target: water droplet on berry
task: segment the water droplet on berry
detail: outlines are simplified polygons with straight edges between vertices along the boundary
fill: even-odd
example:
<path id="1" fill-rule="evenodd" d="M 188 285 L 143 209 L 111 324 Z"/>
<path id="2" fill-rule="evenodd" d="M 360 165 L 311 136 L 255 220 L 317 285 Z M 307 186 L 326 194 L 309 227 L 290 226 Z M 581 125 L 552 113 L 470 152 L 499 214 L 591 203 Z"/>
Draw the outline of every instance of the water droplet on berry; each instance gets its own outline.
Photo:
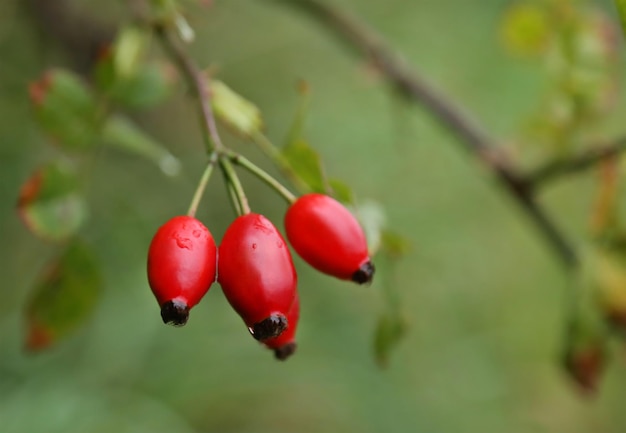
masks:
<path id="1" fill-rule="evenodd" d="M 176 241 L 177 245 L 180 248 L 187 249 L 191 250 L 193 245 L 193 244 L 190 238 L 175 236 Z"/>

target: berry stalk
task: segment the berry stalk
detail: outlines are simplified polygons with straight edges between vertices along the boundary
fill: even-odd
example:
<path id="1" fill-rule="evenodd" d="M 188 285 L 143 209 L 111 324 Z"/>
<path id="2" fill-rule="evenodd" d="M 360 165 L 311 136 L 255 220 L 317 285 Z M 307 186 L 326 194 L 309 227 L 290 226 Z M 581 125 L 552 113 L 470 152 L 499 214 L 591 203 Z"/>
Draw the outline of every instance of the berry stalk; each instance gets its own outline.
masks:
<path id="1" fill-rule="evenodd" d="M 228 156 L 222 153 L 219 157 L 219 164 L 227 184 L 231 201 L 235 210 L 239 216 L 249 214 L 250 210 L 249 204 L 243 188 L 238 176 Z"/>
<path id="2" fill-rule="evenodd" d="M 191 217 L 195 217 L 196 212 L 211 175 L 216 162 L 217 162 L 217 152 L 212 152 L 209 158 L 209 161 L 199 181 L 198 185 L 194 194 L 188 210 L 187 215 Z"/>
<path id="3" fill-rule="evenodd" d="M 296 200 L 296 196 L 292 193 L 276 179 L 264 170 L 242 155 L 234 152 L 228 152 L 228 156 L 232 162 L 244 168 L 254 175 L 274 190 L 286 200 L 289 205 Z"/>

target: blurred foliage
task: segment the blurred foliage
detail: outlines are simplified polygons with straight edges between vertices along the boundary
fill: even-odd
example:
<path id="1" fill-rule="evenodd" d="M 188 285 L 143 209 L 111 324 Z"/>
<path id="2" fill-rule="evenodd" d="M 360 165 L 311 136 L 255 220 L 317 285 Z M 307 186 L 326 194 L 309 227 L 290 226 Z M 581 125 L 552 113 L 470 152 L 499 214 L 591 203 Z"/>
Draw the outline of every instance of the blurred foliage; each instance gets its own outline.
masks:
<path id="1" fill-rule="evenodd" d="M 606 11 L 589 1 L 538 0 L 521 0 L 512 3 L 504 15 L 501 32 L 504 44 L 510 53 L 533 59 L 542 67 L 549 81 L 549 87 L 535 113 L 531 114 L 522 142 L 534 142 L 536 158 L 542 159 L 555 155 L 562 157 L 580 150 L 591 139 L 597 135 L 596 127 L 616 105 L 620 74 L 618 59 L 619 23 L 609 17 Z"/>
<path id="2" fill-rule="evenodd" d="M 79 327 L 83 325 L 94 309 L 102 284 L 98 263 L 90 249 L 79 241 L 73 240 L 64 250 L 57 261 L 50 265 L 36 286 L 32 297 L 27 305 L 26 314 L 27 323 L 26 348 L 35 351 L 46 349 Z"/>
<path id="3" fill-rule="evenodd" d="M 66 240 L 75 234 L 80 228 L 86 218 L 86 204 L 81 192 L 81 182 L 76 172 L 69 163 L 61 160 L 47 165 L 36 170 L 22 186 L 17 204 L 19 214 L 26 226 L 35 234 L 44 239 L 58 241 Z"/>
<path id="4" fill-rule="evenodd" d="M 621 291 L 622 258 L 606 245 L 617 245 L 619 230 L 588 230 L 589 202 L 602 202 L 602 178 L 583 175 L 548 190 L 543 199 L 560 214 L 567 232 L 592 250 L 583 278 L 572 285 L 517 214 L 474 166 L 452 151 L 452 138 L 421 113 L 402 117 L 401 135 L 386 85 L 367 66 L 351 60 L 317 26 L 270 1 L 186 2 L 183 9 L 171 0 L 159 0 L 156 19 L 172 19 L 181 34 L 196 38 L 189 50 L 202 66 L 219 65 L 219 79 L 263 110 L 264 134 L 277 143 L 299 102 L 293 84 L 305 78 L 311 90 L 305 143 L 324 163 L 324 172 L 333 173 L 328 183 L 339 197 L 361 206 L 369 196 L 387 211 L 383 220 L 373 207 L 366 213 L 381 234 L 380 276 L 371 287 L 358 287 L 319 275 L 297 262 L 302 303 L 298 354 L 281 364 L 250 341 L 219 291 L 213 289 L 196 311 L 196 320 L 181 330 L 163 326 L 145 279 L 145 253 L 153 232 L 165 219 L 185 211 L 205 162 L 195 110 L 183 95 L 172 67 L 153 51 L 151 39 L 132 26 L 122 28 L 115 43 L 101 51 L 94 77 L 82 77 L 69 72 L 72 56 L 48 35 L 42 35 L 23 1 L 0 2 L 0 171 L 1 289 L 0 416 L 3 433 L 42 431 L 312 432 L 323 431 L 396 432 L 622 432 L 626 426 L 622 404 L 626 379 L 620 339 L 610 339 L 597 306 L 609 305 L 600 294 Z M 407 57 L 499 135 L 522 135 L 521 157 L 534 161 L 575 152 L 591 137 L 624 133 L 618 69 L 623 65 L 623 45 L 615 36 L 617 15 L 610 1 L 517 1 L 457 2 L 392 0 L 388 1 L 336 1 L 367 20 Z M 44 205 L 60 204 L 75 191 L 64 182 L 50 181 L 51 201 L 38 201 L 40 188 L 32 177 L 33 166 L 53 167 L 68 158 L 81 174 L 91 220 L 63 229 L 63 237 L 78 230 L 93 253 L 46 245 L 26 232 L 15 211 L 16 200 L 45 228 L 56 228 L 59 212 L 41 213 Z M 212 183 L 198 215 L 218 237 L 233 218 L 221 185 Z M 53 329 L 66 339 L 37 356 L 23 352 L 24 306 L 36 331 Z M 593 404 L 581 398 L 557 364 L 564 333 L 582 337 L 569 339 L 564 361 L 584 387 L 596 383 L 600 369 L 605 373 Z M 279 222 L 285 206 L 265 188 L 243 176 L 253 207 Z M 129 22 L 128 9 L 89 1 L 69 3 L 83 14 L 117 23 Z M 263 155 L 234 134 L 227 143 L 261 161 Z M 132 158 L 103 144 L 114 144 L 146 158 Z M 532 120 L 525 134 L 518 133 L 529 113 Z M 614 344 L 615 362 L 603 363 Z M 90 158 L 74 151 L 90 148 Z M 100 259 L 96 272 L 91 256 Z"/>

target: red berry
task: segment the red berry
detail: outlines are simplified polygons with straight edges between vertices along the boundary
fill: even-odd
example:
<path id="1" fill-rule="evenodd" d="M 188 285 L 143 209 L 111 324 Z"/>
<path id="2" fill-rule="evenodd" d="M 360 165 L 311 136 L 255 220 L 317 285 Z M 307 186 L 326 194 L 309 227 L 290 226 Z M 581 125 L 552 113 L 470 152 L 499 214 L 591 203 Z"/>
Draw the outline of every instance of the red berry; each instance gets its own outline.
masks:
<path id="1" fill-rule="evenodd" d="M 278 336 L 288 325 L 286 315 L 294 300 L 297 283 L 297 277 L 289 249 L 281 235 L 274 225 L 262 215 L 250 213 L 236 218 L 226 231 L 219 249 L 218 268 L 218 280 L 228 301 L 245 322 L 254 338 L 261 341 Z"/>
<path id="2" fill-rule="evenodd" d="M 178 326 L 184 325 L 188 319 L 189 310 L 199 302 L 209 289 L 216 277 L 216 262 L 217 250 L 213 237 L 207 228 L 198 220 L 189 216 L 175 216 L 158 229 L 149 247 L 147 269 L 149 284 L 161 308 L 161 315 L 164 322 Z"/>
<path id="3" fill-rule="evenodd" d="M 349 210 L 333 198 L 322 194 L 313 193 L 302 196 L 293 203 L 288 210 L 285 217 L 285 226 L 287 237 L 298 254 L 308 263 L 317 270 L 344 280 L 352 280 L 360 284 L 372 281 L 375 269 L 369 257 L 365 235 L 359 223 Z"/>
<path id="4" fill-rule="evenodd" d="M 295 352 L 297 347 L 295 336 L 298 324 L 300 312 L 300 306 L 298 293 L 297 292 L 292 305 L 287 315 L 288 327 L 282 334 L 277 337 L 266 340 L 262 343 L 267 347 L 274 350 L 275 357 L 280 360 L 285 360 Z"/>

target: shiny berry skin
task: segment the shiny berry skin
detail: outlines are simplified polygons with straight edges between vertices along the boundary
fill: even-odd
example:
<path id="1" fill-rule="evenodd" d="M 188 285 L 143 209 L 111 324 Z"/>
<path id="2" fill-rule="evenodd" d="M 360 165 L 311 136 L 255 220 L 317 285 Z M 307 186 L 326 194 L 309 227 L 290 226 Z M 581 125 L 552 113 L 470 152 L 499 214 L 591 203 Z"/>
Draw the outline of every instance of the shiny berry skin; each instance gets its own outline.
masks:
<path id="1" fill-rule="evenodd" d="M 245 322 L 250 332 L 255 339 L 262 341 L 278 336 L 288 325 L 286 316 L 295 298 L 297 277 L 289 249 L 280 233 L 272 223 L 262 215 L 251 213 L 236 218 L 226 231 L 219 248 L 218 267 L 218 280 L 229 303 Z"/>
<path id="2" fill-rule="evenodd" d="M 301 196 L 290 206 L 285 216 L 285 228 L 288 239 L 295 250 L 306 262 L 319 271 L 344 280 L 351 280 L 361 284 L 371 282 L 375 269 L 369 258 L 365 233 L 355 217 L 340 203 L 329 196 L 316 193 L 312 193 Z"/>
<path id="3" fill-rule="evenodd" d="M 216 277 L 217 248 L 211 233 L 199 220 L 189 216 L 175 216 L 158 229 L 151 242 L 148 253 L 147 270 L 149 284 L 161 308 L 161 315 L 164 323 L 180 326 L 184 325 L 188 319 L 189 310 L 197 304 L 210 288 Z"/>
<path id="4" fill-rule="evenodd" d="M 297 346 L 295 338 L 300 314 L 300 304 L 297 292 L 292 305 L 287 315 L 288 325 L 287 329 L 283 331 L 283 333 L 277 337 L 266 340 L 262 343 L 267 347 L 274 350 L 275 357 L 281 361 L 285 360 L 295 353 Z"/>

